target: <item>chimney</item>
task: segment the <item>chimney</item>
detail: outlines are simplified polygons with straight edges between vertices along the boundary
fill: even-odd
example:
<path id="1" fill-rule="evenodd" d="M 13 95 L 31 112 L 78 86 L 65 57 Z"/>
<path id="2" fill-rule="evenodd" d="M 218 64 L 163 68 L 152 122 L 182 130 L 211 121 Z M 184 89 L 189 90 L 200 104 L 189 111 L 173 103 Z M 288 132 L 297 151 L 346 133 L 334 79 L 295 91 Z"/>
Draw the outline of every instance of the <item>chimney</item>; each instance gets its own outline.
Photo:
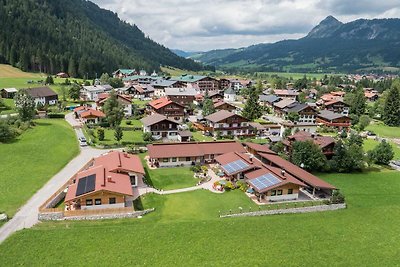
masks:
<path id="1" fill-rule="evenodd" d="M 285 176 L 286 171 L 283 169 L 281 171 L 282 176 Z"/>

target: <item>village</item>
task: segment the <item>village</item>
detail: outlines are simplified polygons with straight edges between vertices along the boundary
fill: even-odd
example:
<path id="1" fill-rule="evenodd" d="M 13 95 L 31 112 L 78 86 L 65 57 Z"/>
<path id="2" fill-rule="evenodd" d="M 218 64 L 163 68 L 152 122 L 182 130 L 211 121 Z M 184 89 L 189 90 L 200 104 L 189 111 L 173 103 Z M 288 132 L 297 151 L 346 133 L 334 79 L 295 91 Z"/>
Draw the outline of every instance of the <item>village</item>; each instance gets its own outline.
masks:
<path id="1" fill-rule="evenodd" d="M 129 69 L 119 69 L 110 76 L 105 74 L 91 85 L 83 84 L 79 85 L 77 104 L 65 107 L 66 113 L 59 112 L 60 96 L 48 86 L 34 87 L 23 90 L 34 100 L 38 117 L 64 118 L 74 127 L 82 149 L 94 148 L 98 150 L 96 156 L 82 166 L 79 172 L 69 174 L 68 181 L 40 206 L 39 215 L 40 220 L 85 219 L 99 216 L 103 218 L 119 216 L 137 217 L 146 213 L 136 206 L 139 199 L 147 194 L 172 194 L 205 189 L 217 194 L 232 190 L 240 190 L 258 206 L 277 204 L 299 203 L 304 206 L 341 203 L 345 200 L 338 188 L 310 173 L 323 170 L 325 166 L 309 163 L 310 158 L 294 159 L 294 155 L 299 143 L 312 144 L 304 149 L 315 149 L 321 162 L 331 162 L 335 154 L 335 147 L 349 137 L 353 138 L 351 106 L 345 100 L 346 95 L 357 89 L 354 82 L 365 77 L 348 77 L 347 81 L 353 79 L 353 83 L 341 84 L 331 90 L 319 80 L 314 82 L 315 87 L 323 88 L 323 94 L 315 89 L 296 89 L 294 83 L 288 83 L 282 88 L 276 89 L 262 81 L 220 78 L 186 74 L 176 77 L 160 77 L 154 71 L 150 76 L 144 71 L 137 72 Z M 190 168 L 193 186 L 168 191 L 155 187 L 149 176 L 153 170 Z M 372 88 L 362 88 L 362 97 L 371 105 L 378 100 L 380 93 Z M 12 88 L 3 88 L 0 93 L 4 99 L 13 99 L 19 90 Z M 122 87 L 112 86 L 104 81 L 116 79 Z M 360 133 L 365 138 L 377 138 L 373 132 Z M 67 73 L 59 73 L 55 78 L 68 79 Z M 179 175 L 172 178 L 179 185 Z"/>

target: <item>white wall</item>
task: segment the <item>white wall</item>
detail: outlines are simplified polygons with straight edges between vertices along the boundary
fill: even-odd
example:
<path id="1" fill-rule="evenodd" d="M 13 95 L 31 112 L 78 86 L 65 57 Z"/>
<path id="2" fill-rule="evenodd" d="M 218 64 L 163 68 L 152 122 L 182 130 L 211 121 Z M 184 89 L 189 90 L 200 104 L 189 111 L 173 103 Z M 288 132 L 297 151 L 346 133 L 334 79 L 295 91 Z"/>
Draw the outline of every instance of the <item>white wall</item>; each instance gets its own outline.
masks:
<path id="1" fill-rule="evenodd" d="M 298 194 L 285 194 L 287 195 L 267 196 L 267 199 L 273 201 L 281 201 L 294 200 L 298 199 Z"/>
<path id="2" fill-rule="evenodd" d="M 81 206 L 81 209 L 84 210 L 96 210 L 100 209 L 115 208 L 121 208 L 125 207 L 125 203 L 118 203 L 116 204 L 109 204 L 99 205 L 85 206 Z"/>

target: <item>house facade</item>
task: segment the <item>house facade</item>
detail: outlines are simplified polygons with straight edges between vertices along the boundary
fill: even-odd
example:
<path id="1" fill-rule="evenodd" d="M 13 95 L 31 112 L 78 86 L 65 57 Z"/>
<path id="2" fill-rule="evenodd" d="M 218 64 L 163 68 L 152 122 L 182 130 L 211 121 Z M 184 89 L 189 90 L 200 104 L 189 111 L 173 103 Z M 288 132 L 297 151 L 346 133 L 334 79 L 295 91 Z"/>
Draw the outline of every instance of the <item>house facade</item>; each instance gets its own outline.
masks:
<path id="1" fill-rule="evenodd" d="M 143 124 L 143 133 L 151 132 L 153 139 L 158 140 L 163 138 L 167 138 L 170 140 L 179 140 L 178 129 L 179 123 L 173 120 L 169 119 L 165 116 L 160 114 L 155 113 L 155 114 L 146 117 L 140 120 Z"/>
<path id="2" fill-rule="evenodd" d="M 223 136 L 228 136 L 241 137 L 252 136 L 255 134 L 250 131 L 249 121 L 243 117 L 225 110 L 221 110 L 206 117 L 207 125 L 211 128 L 211 132 L 216 138 L 218 135 Z"/>
<path id="3" fill-rule="evenodd" d="M 56 105 L 58 102 L 58 95 L 51 88 L 47 87 L 40 87 L 36 88 L 32 88 L 26 89 L 27 94 L 31 96 L 34 100 L 36 105 Z"/>
<path id="4" fill-rule="evenodd" d="M 340 131 L 344 129 L 348 131 L 351 126 L 351 120 L 348 116 L 326 110 L 322 110 L 318 115 L 316 121 L 317 124 L 323 125 L 327 127 L 331 127 L 335 128 Z"/>
<path id="5" fill-rule="evenodd" d="M 108 93 L 113 89 L 111 86 L 107 85 L 95 85 L 91 86 L 83 86 L 81 90 L 81 97 L 83 100 L 90 101 L 96 101 L 98 100 L 98 96 L 99 94 Z"/>
<path id="6" fill-rule="evenodd" d="M 116 94 L 117 100 L 123 107 L 124 109 L 124 113 L 125 117 L 130 117 L 133 115 L 132 110 L 132 101 L 129 95 Z M 96 102 L 97 106 L 102 107 L 104 106 L 105 102 L 109 99 L 110 95 L 111 94 L 105 93 L 101 94 L 100 93 L 97 97 L 98 99 Z"/>
<path id="7" fill-rule="evenodd" d="M 93 210 L 115 208 L 120 208 L 130 206 L 134 195 L 133 188 L 143 185 L 143 178 L 145 173 L 140 159 L 138 156 L 116 151 L 113 151 L 92 160 L 87 164 L 87 168 L 77 173 L 71 183 L 68 187 L 64 202 L 66 210 Z"/>
<path id="8" fill-rule="evenodd" d="M 167 118 L 171 118 L 177 121 L 182 121 L 185 116 L 185 107 L 182 105 L 174 102 L 164 97 L 159 99 L 151 101 L 148 106 L 151 113 L 157 113 L 166 116 Z"/>
<path id="9" fill-rule="evenodd" d="M 193 88 L 165 88 L 165 95 L 168 99 L 185 107 L 188 108 L 192 105 L 195 100 L 197 93 L 195 89 Z"/>

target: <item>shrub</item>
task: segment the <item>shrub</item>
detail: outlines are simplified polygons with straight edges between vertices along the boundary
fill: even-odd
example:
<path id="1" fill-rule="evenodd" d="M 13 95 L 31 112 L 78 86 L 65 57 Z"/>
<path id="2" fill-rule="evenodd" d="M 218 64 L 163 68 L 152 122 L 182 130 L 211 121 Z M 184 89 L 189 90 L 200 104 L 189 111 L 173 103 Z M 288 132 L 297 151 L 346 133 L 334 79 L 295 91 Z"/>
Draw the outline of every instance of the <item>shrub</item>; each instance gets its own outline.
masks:
<path id="1" fill-rule="evenodd" d="M 104 141 L 105 137 L 105 133 L 103 128 L 98 128 L 97 131 L 98 140 L 100 141 Z"/>
<path id="2" fill-rule="evenodd" d="M 231 190 L 235 189 L 235 188 L 234 184 L 230 181 L 228 181 L 224 186 L 225 190 Z"/>
<path id="3" fill-rule="evenodd" d="M 127 120 L 126 123 L 128 125 L 132 125 L 132 121 L 131 120 Z"/>
<path id="4" fill-rule="evenodd" d="M 345 198 L 343 194 L 338 190 L 335 190 L 332 195 L 330 201 L 331 204 L 336 204 L 345 203 Z"/>
<path id="5" fill-rule="evenodd" d="M 147 132 L 143 134 L 143 139 L 146 143 L 147 142 L 153 141 L 152 133 L 151 132 Z"/>
<path id="6" fill-rule="evenodd" d="M 244 182 L 240 181 L 239 180 L 236 184 L 239 189 L 244 192 L 246 192 L 248 188 L 248 185 Z"/>
<path id="7" fill-rule="evenodd" d="M 50 113 L 46 115 L 48 116 L 48 118 L 52 119 L 65 118 L 65 114 L 61 113 Z"/>
<path id="8" fill-rule="evenodd" d="M 190 170 L 196 173 L 199 173 L 201 170 L 201 166 L 198 164 L 195 165 L 190 167 Z"/>

